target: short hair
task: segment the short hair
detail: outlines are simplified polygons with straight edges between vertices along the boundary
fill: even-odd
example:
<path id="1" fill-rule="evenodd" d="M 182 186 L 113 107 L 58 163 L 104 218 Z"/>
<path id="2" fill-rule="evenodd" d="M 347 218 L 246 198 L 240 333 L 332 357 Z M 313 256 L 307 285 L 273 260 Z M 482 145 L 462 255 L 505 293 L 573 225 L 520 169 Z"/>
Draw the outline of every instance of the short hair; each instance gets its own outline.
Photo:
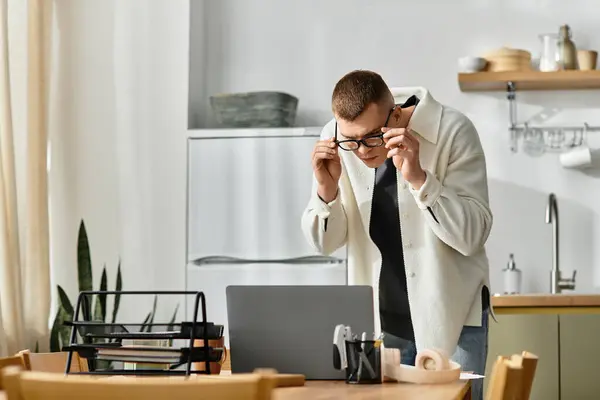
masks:
<path id="1" fill-rule="evenodd" d="M 379 74 L 366 70 L 354 70 L 343 76 L 337 83 L 334 88 L 332 96 L 332 111 L 341 119 L 352 122 L 372 103 L 381 103 L 389 98 L 393 101 L 392 95 L 387 85 Z"/>

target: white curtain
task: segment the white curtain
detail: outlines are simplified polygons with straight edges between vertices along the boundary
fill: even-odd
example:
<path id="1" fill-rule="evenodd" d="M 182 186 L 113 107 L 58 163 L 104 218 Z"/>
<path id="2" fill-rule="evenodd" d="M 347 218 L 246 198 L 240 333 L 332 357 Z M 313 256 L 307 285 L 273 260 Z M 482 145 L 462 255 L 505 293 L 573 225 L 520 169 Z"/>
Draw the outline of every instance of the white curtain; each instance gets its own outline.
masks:
<path id="1" fill-rule="evenodd" d="M 47 130 L 50 27 L 52 2 L 44 0 L 14 1 L 0 0 L 0 202 L 0 356 L 14 353 L 25 348 L 35 348 L 37 342 L 41 351 L 47 347 L 50 292 L 48 197 L 47 182 Z M 24 120 L 17 122 L 20 117 Z"/>
<path id="2" fill-rule="evenodd" d="M 185 242 L 185 158 L 188 72 L 189 0 L 54 0 L 56 17 L 54 36 L 50 124 L 51 159 L 49 172 L 51 236 L 52 296 L 56 298 L 56 284 L 61 285 L 73 303 L 77 295 L 76 241 L 79 222 L 84 219 L 89 238 L 94 288 L 98 289 L 102 268 L 106 266 L 109 289 L 114 289 L 118 262 L 121 261 L 124 290 L 180 289 L 184 288 Z M 122 296 L 118 315 L 119 321 L 141 322 L 152 307 L 152 296 Z M 165 295 L 158 303 L 158 314 L 168 319 L 179 301 L 181 315 L 184 303 Z M 109 298 L 108 311 L 112 313 L 112 304 Z"/>
<path id="3" fill-rule="evenodd" d="M 189 0 L 0 0 L 2 18 L 0 76 L 0 219 L 0 356 L 39 343 L 41 351 L 48 348 L 49 305 L 56 305 L 56 285 L 60 284 L 74 303 L 77 295 L 77 232 L 80 220 L 84 219 L 89 237 L 95 290 L 106 265 L 109 289 L 114 289 L 117 265 L 121 259 L 124 290 L 184 288 L 185 182 L 185 145 L 187 122 Z M 150 297 L 142 301 L 122 299 L 118 319 L 141 322 L 153 303 Z M 166 300 L 159 303 L 159 314 L 170 317 L 178 299 Z M 49 137 L 50 157 L 46 159 L 46 138 Z M 51 260 L 52 273 L 49 283 L 48 252 Z M 50 18 L 52 22 L 52 41 L 49 34 Z M 50 229 L 50 252 L 48 245 L 48 225 Z"/>

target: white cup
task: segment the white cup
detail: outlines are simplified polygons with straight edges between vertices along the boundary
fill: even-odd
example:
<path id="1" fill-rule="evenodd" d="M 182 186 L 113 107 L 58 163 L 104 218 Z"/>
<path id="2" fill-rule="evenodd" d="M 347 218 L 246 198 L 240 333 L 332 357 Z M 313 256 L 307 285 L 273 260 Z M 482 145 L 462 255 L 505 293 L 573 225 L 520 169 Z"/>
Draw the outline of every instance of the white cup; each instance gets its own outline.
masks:
<path id="1" fill-rule="evenodd" d="M 589 147 L 585 146 L 581 146 L 569 151 L 565 153 L 560 154 L 560 161 L 562 166 L 566 168 L 577 169 L 584 169 L 592 167 L 592 153 Z"/>

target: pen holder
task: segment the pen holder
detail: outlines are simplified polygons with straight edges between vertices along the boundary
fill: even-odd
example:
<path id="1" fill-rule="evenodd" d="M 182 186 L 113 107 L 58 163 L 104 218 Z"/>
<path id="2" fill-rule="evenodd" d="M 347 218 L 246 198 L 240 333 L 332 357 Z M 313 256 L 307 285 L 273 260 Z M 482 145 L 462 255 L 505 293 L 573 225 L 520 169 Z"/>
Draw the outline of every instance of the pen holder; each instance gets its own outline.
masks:
<path id="1" fill-rule="evenodd" d="M 346 379 L 346 383 L 351 384 L 373 384 L 382 383 L 381 366 L 381 349 L 380 345 L 381 341 L 369 340 L 362 341 L 357 340 L 355 341 L 346 341 L 345 344 L 347 358 Z"/>

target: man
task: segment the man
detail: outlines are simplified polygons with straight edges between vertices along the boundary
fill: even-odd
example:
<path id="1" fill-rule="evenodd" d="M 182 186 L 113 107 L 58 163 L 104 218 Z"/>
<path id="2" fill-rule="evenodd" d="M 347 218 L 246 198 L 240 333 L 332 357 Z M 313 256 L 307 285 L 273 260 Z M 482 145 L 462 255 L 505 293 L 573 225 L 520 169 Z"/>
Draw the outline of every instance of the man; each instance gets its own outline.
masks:
<path id="1" fill-rule="evenodd" d="M 463 370 L 483 374 L 487 355 L 487 336 L 489 301 L 489 279 L 488 262 L 484 247 L 492 225 L 492 215 L 489 207 L 485 158 L 476 129 L 466 116 L 437 102 L 425 88 L 389 88 L 378 74 L 368 71 L 353 71 L 341 78 L 334 88 L 332 99 L 334 118 L 325 127 L 311 154 L 315 180 L 311 198 L 302 218 L 302 227 L 307 239 L 320 253 L 329 254 L 347 244 L 349 284 L 369 284 L 374 286 L 377 330 L 384 331 L 384 345 L 400 349 L 403 364 L 414 364 L 417 351 L 428 348 L 441 349 L 462 365 Z M 482 398 L 481 379 L 474 382 L 474 398 Z"/>

